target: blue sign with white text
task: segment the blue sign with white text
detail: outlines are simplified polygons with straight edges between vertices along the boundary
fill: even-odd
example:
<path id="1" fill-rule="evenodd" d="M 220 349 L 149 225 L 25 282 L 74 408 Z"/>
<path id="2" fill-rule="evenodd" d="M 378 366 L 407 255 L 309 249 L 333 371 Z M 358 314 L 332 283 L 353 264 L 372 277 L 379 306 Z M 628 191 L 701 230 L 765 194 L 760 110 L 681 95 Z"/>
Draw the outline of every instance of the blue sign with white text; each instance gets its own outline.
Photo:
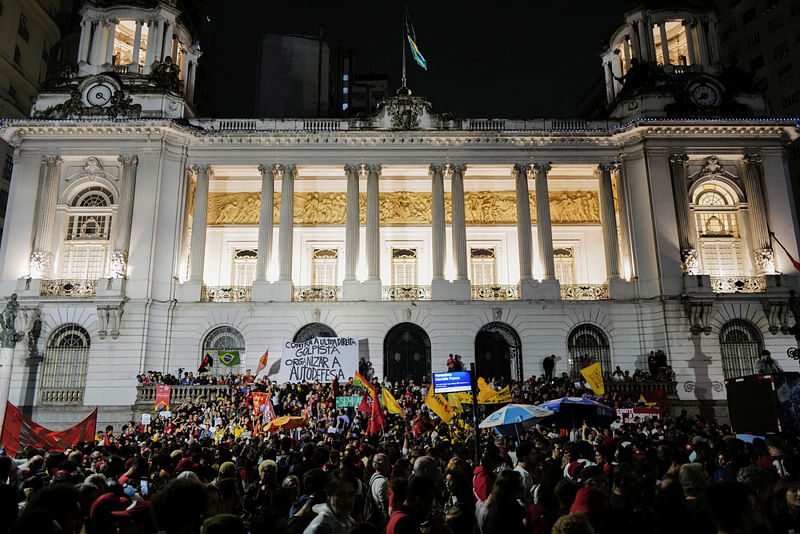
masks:
<path id="1" fill-rule="evenodd" d="M 467 392 L 471 391 L 471 386 L 470 373 L 467 371 L 462 371 L 458 372 L 453 372 L 433 373 L 433 381 L 434 393 L 439 394 L 444 393 Z"/>

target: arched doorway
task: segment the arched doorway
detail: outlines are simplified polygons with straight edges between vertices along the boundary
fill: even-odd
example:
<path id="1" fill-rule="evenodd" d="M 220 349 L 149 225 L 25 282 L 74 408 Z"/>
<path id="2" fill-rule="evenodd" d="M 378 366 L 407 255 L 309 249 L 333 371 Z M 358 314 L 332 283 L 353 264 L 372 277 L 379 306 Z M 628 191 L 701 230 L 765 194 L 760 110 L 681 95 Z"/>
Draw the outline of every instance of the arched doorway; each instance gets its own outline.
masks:
<path id="1" fill-rule="evenodd" d="M 599 328 L 590 324 L 581 324 L 574 328 L 568 338 L 569 366 L 571 376 L 577 377 L 581 369 L 599 362 L 604 375 L 609 375 L 611 371 L 610 345 L 606 334 Z"/>
<path id="2" fill-rule="evenodd" d="M 485 325 L 480 329 L 475 339 L 475 358 L 477 375 L 488 380 L 492 378 L 502 378 L 506 383 L 510 380 L 522 380 L 522 364 L 521 341 L 516 331 L 508 324 L 501 322 L 493 322 Z"/>
<path id="3" fill-rule="evenodd" d="M 316 323 L 309 323 L 298 330 L 293 339 L 293 342 L 298 343 L 308 341 L 317 337 L 338 337 L 335 331 L 327 325 L 318 322 Z"/>
<path id="4" fill-rule="evenodd" d="M 755 363 L 758 359 L 763 346 L 763 339 L 759 330 L 751 323 L 742 319 L 733 319 L 725 324 L 720 330 L 719 336 L 723 371 L 725 379 L 755 374 Z"/>
<path id="5" fill-rule="evenodd" d="M 420 327 L 412 323 L 402 323 L 393 327 L 387 334 L 384 340 L 384 373 L 392 382 L 404 379 L 414 379 L 418 384 L 423 376 L 429 376 L 431 372 L 431 345 L 429 335 Z"/>

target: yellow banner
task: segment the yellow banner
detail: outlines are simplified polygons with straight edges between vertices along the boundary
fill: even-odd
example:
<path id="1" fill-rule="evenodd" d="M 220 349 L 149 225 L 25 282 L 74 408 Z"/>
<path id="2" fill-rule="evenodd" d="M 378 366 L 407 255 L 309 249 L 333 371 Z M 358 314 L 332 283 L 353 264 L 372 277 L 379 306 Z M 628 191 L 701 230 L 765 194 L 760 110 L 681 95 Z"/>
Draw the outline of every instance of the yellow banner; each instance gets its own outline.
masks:
<path id="1" fill-rule="evenodd" d="M 581 369 L 581 373 L 595 394 L 603 395 L 605 393 L 604 386 L 601 364 L 598 362 Z"/>
<path id="2" fill-rule="evenodd" d="M 429 386 L 427 395 L 424 403 L 441 419 L 448 424 L 453 416 L 453 411 L 446 398 L 440 394 L 434 394 L 432 385 Z"/>
<path id="3" fill-rule="evenodd" d="M 508 386 L 497 392 L 492 396 L 480 402 L 482 404 L 510 403 L 512 401 L 512 397 Z"/>
<path id="4" fill-rule="evenodd" d="M 382 388 L 382 401 L 384 406 L 389 413 L 404 415 L 402 408 L 393 396 L 386 388 Z"/>
<path id="5" fill-rule="evenodd" d="M 485 400 L 490 398 L 497 394 L 497 392 L 488 386 L 488 385 L 483 377 L 479 377 L 477 380 L 478 390 L 478 402 L 483 404 Z"/>

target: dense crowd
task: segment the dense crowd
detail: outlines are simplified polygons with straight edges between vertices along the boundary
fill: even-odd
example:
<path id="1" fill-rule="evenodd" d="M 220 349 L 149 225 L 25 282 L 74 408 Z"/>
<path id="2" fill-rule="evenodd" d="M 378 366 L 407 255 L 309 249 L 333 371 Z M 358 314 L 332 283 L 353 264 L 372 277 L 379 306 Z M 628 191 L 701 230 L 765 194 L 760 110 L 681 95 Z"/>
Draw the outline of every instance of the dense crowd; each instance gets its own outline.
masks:
<path id="1" fill-rule="evenodd" d="M 747 443 L 735 438 L 728 428 L 689 414 L 624 424 L 618 419 L 596 427 L 583 424 L 566 433 L 556 426 L 532 426 L 511 437 L 485 430 L 478 434 L 477 458 L 470 406 L 466 404 L 447 425 L 425 406 L 428 382 L 372 380 L 376 388 L 386 387 L 403 409 L 403 415 L 388 414 L 381 432 L 367 433 L 371 411 L 358 406 L 336 407 L 336 397 L 364 395 L 364 389 L 354 384 L 278 384 L 251 375 L 198 376 L 182 371 L 175 376 L 149 372 L 139 377 L 140 385 L 162 383 L 189 388 L 198 384 L 220 384 L 212 398 L 199 395 L 169 409 L 170 417 L 153 417 L 149 425 L 132 422 L 120 429 L 104 428 L 93 443 L 82 443 L 64 452 L 22 449 L 15 459 L 0 455 L 0 533 L 238 533 L 481 533 L 754 533 L 783 534 L 800 531 L 800 456 L 796 436 L 775 436 Z M 521 381 L 490 380 L 494 388 L 508 387 L 514 402 L 530 404 L 585 392 L 581 383 L 565 376 L 548 380 L 545 375 Z M 253 409 L 254 392 L 267 392 L 276 416 L 304 414 L 307 425 L 265 433 L 264 417 Z M 631 400 L 611 395 L 596 399 L 615 407 L 631 406 Z M 481 417 L 500 405 L 486 405 Z"/>

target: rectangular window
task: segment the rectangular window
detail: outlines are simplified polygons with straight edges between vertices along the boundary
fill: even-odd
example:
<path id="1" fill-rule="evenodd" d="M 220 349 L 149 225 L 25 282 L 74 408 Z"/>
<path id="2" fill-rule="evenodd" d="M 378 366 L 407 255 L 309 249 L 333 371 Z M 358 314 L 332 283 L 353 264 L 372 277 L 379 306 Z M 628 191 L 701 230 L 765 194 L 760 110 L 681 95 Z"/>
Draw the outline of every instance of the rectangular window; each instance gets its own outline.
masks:
<path id="1" fill-rule="evenodd" d="M 470 280 L 473 285 L 496 286 L 496 257 L 494 248 L 472 248 L 470 252 L 471 272 Z"/>
<path id="2" fill-rule="evenodd" d="M 561 284 L 566 285 L 570 285 L 575 284 L 574 251 L 572 247 L 553 248 L 555 275 Z"/>
<path id="3" fill-rule="evenodd" d="M 13 169 L 13 159 L 12 155 L 6 155 L 5 158 L 2 173 L 2 178 L 7 180 L 11 180 Z"/>
<path id="4" fill-rule="evenodd" d="M 21 52 L 19 48 L 15 46 L 13 60 L 16 65 L 20 65 L 21 63 Z"/>
<path id="5" fill-rule="evenodd" d="M 703 274 L 714 276 L 738 276 L 744 274 L 743 260 L 744 256 L 741 250 L 741 243 L 739 239 L 723 241 L 717 240 L 709 240 L 703 239 L 700 246 L 703 268 Z"/>
<path id="6" fill-rule="evenodd" d="M 105 277 L 105 266 L 107 254 L 107 243 L 101 243 L 81 244 L 75 243 L 65 244 L 62 262 L 62 278 L 67 279 L 79 279 L 94 280 Z"/>
<path id="7" fill-rule="evenodd" d="M 20 17 L 18 27 L 18 34 L 27 42 L 29 38 L 29 32 L 27 28 L 27 19 L 24 14 L 20 14 Z"/>
<path id="8" fill-rule="evenodd" d="M 0 217 L 5 217 L 5 215 L 7 208 L 9 195 L 8 191 L 4 189 L 0 189 Z"/>
<path id="9" fill-rule="evenodd" d="M 255 249 L 234 249 L 232 271 L 232 284 L 234 287 L 251 286 L 255 280 L 256 274 L 256 268 L 258 256 L 258 251 Z"/>
<path id="10" fill-rule="evenodd" d="M 108 240 L 111 224 L 111 215 L 77 215 L 69 217 L 69 225 L 66 240 Z"/>
<path id="11" fill-rule="evenodd" d="M 312 285 L 319 287 L 324 286 L 333 286 L 337 285 L 338 249 L 313 249 L 312 266 Z"/>
<path id="12" fill-rule="evenodd" d="M 399 248 L 392 248 L 392 271 L 391 275 L 392 285 L 403 287 L 412 287 L 417 285 L 417 253 L 416 249 Z"/>

